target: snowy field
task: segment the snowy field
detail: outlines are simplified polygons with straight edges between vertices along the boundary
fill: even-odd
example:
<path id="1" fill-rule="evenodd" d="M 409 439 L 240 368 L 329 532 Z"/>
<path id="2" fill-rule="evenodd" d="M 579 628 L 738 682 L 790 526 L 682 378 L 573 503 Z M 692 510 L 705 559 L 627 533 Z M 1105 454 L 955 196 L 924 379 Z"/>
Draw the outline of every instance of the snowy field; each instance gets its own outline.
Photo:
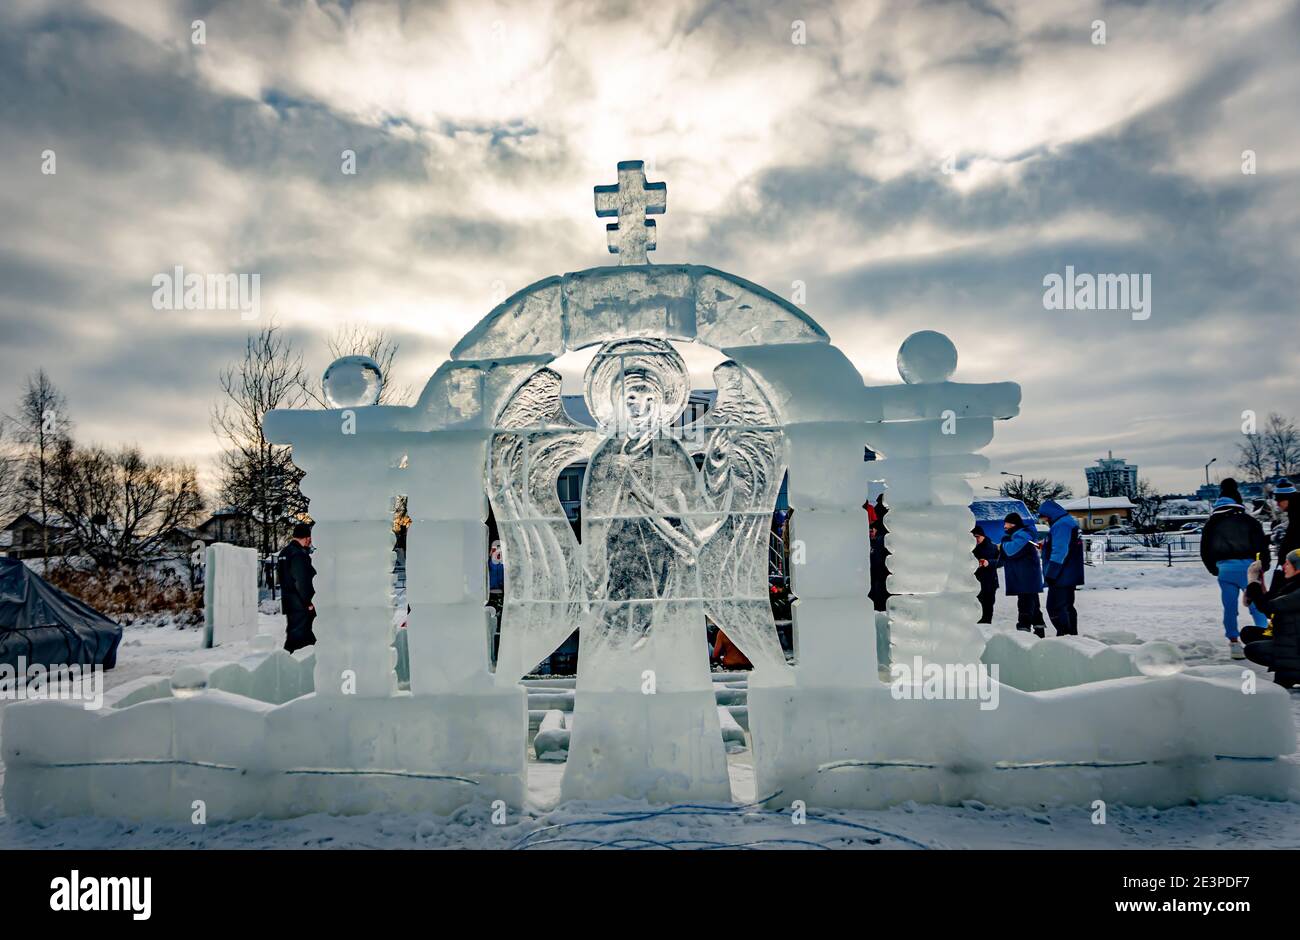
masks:
<path id="1" fill-rule="evenodd" d="M 1300 803 L 1277 803 L 1241 798 L 1159 811 L 1144 807 L 1109 806 L 1106 825 L 1093 825 L 1088 808 L 996 809 L 973 803 L 950 808 L 907 804 L 880 811 L 810 811 L 806 824 L 795 825 L 789 814 L 745 806 L 764 794 L 756 794 L 748 749 L 729 756 L 734 804 L 696 804 L 665 807 L 627 801 L 557 805 L 562 764 L 530 763 L 528 808 L 496 826 L 486 806 L 467 807 L 448 818 L 380 814 L 352 817 L 311 816 L 288 820 L 254 820 L 201 827 L 123 823 L 99 819 L 71 819 L 40 827 L 8 818 L 0 808 L 0 848 L 448 848 L 657 847 L 860 848 L 1300 848 Z M 1100 637 L 1122 631 L 1140 639 L 1167 639 L 1179 646 L 1189 664 L 1230 663 L 1222 631 L 1217 585 L 1200 564 L 1157 565 L 1117 563 L 1087 570 L 1089 584 L 1079 592 L 1080 633 Z M 239 658 L 242 648 L 201 650 L 202 629 L 138 624 L 126 628 L 116 669 L 106 675 L 109 688 L 147 674 L 169 674 L 182 663 Z M 993 630 L 1014 630 L 1014 601 L 999 596 Z M 1294 696 L 1293 710 L 1300 722 L 1300 694 Z M 262 615 L 268 626 L 280 618 Z"/>

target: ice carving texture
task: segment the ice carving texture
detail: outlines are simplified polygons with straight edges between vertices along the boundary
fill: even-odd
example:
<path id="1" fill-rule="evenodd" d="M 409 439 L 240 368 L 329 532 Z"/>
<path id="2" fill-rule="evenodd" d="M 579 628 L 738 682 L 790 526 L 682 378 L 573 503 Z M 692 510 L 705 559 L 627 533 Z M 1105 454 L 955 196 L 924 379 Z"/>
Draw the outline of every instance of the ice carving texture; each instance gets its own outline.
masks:
<path id="1" fill-rule="evenodd" d="M 501 539 L 508 590 L 503 611 L 497 670 L 497 683 L 511 685 L 558 646 L 581 622 L 585 605 L 580 550 L 556 491 L 559 474 L 569 464 L 587 458 L 599 442 L 599 434 L 572 421 L 564 411 L 561 396 L 560 373 L 543 368 L 525 382 L 505 406 L 491 443 L 487 487 Z"/>
<path id="2" fill-rule="evenodd" d="M 560 278 L 553 277 L 532 285 L 507 299 L 496 308 L 452 349 L 452 360 L 482 359 L 549 354 L 559 356 L 564 350 Z"/>
<path id="3" fill-rule="evenodd" d="M 793 309 L 789 303 L 760 287 L 729 275 L 703 269 L 697 280 L 697 318 L 698 338 L 703 342 L 725 349 L 746 346 L 799 343 L 828 343 L 828 337 L 814 321 Z"/>
<path id="4" fill-rule="evenodd" d="M 694 286 L 689 269 L 683 266 L 645 266 L 625 268 L 602 268 L 565 276 L 562 287 L 564 306 L 566 347 L 575 349 L 619 339 L 640 336 L 689 340 L 695 338 L 696 320 Z"/>
<path id="5" fill-rule="evenodd" d="M 701 421 L 710 431 L 704 454 L 703 470 L 706 502 L 714 507 L 727 506 L 729 510 L 718 532 L 706 544 L 699 563 L 709 582 L 706 613 L 747 655 L 759 677 L 790 681 L 789 670 L 776 633 L 769 594 L 768 551 L 771 518 L 785 470 L 785 441 L 775 411 L 752 380 L 735 362 L 727 361 L 714 368 L 714 378 L 718 393 L 714 407 Z"/>

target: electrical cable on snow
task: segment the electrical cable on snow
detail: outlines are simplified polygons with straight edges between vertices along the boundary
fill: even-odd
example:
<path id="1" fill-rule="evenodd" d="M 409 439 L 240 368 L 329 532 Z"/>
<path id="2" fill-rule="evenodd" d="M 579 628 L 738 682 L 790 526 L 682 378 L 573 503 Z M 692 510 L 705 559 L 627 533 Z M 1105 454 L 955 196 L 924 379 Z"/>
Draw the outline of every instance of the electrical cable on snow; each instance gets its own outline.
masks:
<path id="1" fill-rule="evenodd" d="M 543 827 L 528 833 L 510 848 L 522 850 L 561 843 L 588 846 L 592 848 L 658 848 L 673 849 L 678 846 L 691 845 L 705 849 L 752 849 L 767 845 L 788 844 L 827 849 L 829 845 L 809 840 L 779 838 L 761 839 L 743 843 L 735 843 L 698 839 L 657 840 L 648 837 L 626 836 L 605 840 L 581 838 L 574 836 L 539 839 L 535 837 L 579 826 L 599 826 L 640 822 L 671 816 L 725 816 L 754 815 L 786 819 L 787 812 L 771 810 L 755 812 L 750 808 L 760 806 L 779 795 L 779 791 L 765 799 L 739 805 L 701 804 L 694 803 L 676 804 L 653 810 L 611 810 L 605 817 L 572 820 Z M 929 849 L 928 845 L 907 836 L 837 817 L 811 814 L 807 818 L 820 822 L 867 832 L 895 840 L 918 849 Z"/>

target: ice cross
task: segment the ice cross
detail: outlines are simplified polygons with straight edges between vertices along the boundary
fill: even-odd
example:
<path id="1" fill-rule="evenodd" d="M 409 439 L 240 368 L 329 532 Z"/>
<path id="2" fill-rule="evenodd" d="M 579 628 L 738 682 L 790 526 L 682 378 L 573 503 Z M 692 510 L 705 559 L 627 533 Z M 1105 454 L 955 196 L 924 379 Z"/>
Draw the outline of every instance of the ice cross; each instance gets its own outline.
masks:
<path id="1" fill-rule="evenodd" d="M 656 223 L 644 216 L 664 213 L 666 209 L 666 182 L 646 183 L 643 160 L 618 162 L 618 183 L 594 187 L 596 216 L 601 217 L 618 217 L 618 222 L 607 224 L 608 251 L 619 256 L 620 265 L 648 263 L 647 252 L 656 248 Z"/>

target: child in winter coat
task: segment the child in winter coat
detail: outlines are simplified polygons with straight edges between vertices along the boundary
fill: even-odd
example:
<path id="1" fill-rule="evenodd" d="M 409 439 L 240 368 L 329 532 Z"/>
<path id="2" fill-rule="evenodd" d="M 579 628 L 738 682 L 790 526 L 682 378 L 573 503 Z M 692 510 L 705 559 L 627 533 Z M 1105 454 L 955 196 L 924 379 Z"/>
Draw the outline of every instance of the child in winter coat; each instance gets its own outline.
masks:
<path id="1" fill-rule="evenodd" d="M 996 567 L 988 564 L 982 564 L 977 568 L 976 575 L 979 586 L 978 597 L 981 605 L 982 613 L 979 623 L 992 624 L 998 581 Z M 979 562 L 996 562 L 1000 550 L 985 534 L 979 526 L 974 526 L 971 531 L 977 543 L 971 552 Z"/>

